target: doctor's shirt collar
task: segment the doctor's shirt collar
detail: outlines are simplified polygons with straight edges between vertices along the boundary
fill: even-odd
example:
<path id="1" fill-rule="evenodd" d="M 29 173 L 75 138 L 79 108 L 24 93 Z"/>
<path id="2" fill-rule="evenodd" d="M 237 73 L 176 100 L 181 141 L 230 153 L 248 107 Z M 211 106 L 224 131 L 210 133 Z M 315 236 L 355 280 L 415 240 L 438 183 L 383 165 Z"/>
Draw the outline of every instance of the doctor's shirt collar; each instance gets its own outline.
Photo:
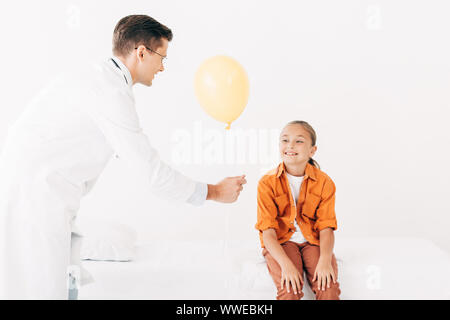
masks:
<path id="1" fill-rule="evenodd" d="M 131 75 L 131 74 L 128 69 L 124 64 L 118 57 L 114 56 L 111 57 L 111 58 L 119 67 L 126 79 L 127 85 L 131 88 L 132 88 L 133 82 Z M 115 68 L 117 67 L 115 66 L 114 66 Z M 112 61 L 111 63 L 113 63 Z"/>

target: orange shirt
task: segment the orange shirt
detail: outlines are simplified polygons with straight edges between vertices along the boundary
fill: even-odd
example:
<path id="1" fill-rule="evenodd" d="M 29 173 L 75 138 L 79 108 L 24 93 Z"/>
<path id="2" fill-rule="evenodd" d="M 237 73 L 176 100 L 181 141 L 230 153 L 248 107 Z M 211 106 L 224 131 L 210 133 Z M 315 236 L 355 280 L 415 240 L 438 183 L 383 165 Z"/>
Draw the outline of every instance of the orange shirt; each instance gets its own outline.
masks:
<path id="1" fill-rule="evenodd" d="M 275 229 L 279 243 L 283 243 L 289 240 L 295 231 L 294 220 L 295 218 L 305 239 L 311 244 L 320 245 L 319 235 L 321 230 L 328 228 L 337 229 L 337 223 L 335 213 L 335 187 L 334 183 L 328 175 L 316 167 L 308 163 L 306 165 L 304 178 L 301 186 L 297 204 L 295 204 L 293 199 L 285 172 L 285 166 L 282 162 L 277 168 L 272 170 L 263 176 L 258 183 L 257 202 L 257 221 L 255 228 L 259 230 L 261 245 L 264 249 L 262 231 L 272 228 Z"/>

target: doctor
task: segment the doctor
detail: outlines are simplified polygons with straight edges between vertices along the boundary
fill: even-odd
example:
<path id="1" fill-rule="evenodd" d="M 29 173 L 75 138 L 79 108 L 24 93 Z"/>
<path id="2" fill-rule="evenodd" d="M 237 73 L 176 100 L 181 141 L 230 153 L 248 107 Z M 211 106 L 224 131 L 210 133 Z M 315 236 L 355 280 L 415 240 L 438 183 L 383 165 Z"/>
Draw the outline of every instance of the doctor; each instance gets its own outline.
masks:
<path id="1" fill-rule="evenodd" d="M 162 161 L 141 128 L 136 110 L 132 87 L 136 82 L 150 87 L 155 75 L 164 70 L 164 61 L 172 34 L 170 29 L 146 15 L 132 15 L 121 19 L 115 27 L 113 38 L 113 57 L 99 64 L 93 65 L 68 76 L 59 78 L 46 87 L 27 107 L 25 111 L 9 130 L 0 161 L 0 299 L 67 299 L 67 269 L 72 263 L 71 254 L 73 223 L 80 205 L 81 198 L 89 192 L 110 158 L 114 155 L 140 169 L 149 180 L 152 192 L 176 201 L 200 205 L 206 200 L 230 203 L 236 201 L 246 182 L 245 176 L 227 178 L 217 184 L 207 184 L 196 182 L 173 169 Z"/>

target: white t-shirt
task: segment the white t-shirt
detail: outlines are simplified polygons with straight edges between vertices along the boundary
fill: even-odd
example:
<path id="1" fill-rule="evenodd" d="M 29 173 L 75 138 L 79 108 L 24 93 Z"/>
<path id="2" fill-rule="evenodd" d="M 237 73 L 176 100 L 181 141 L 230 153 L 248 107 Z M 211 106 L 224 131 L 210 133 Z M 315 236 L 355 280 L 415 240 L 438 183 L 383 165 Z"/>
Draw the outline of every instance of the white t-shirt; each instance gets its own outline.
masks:
<path id="1" fill-rule="evenodd" d="M 299 177 L 291 175 L 286 172 L 286 175 L 288 179 L 290 188 L 292 196 L 293 196 L 295 205 L 297 204 L 298 199 L 300 191 L 301 185 L 303 181 L 304 176 Z M 298 243 L 302 243 L 307 241 L 304 237 L 297 223 L 296 219 L 294 219 L 294 225 L 296 230 L 290 239 L 290 241 L 296 242 Z"/>

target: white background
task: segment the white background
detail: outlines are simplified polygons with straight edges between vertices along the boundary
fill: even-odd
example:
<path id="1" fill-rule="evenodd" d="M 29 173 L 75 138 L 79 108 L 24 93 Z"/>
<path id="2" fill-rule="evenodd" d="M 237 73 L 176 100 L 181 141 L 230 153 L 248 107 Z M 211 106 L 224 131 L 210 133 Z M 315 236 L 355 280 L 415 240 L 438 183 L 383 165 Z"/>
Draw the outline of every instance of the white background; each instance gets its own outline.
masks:
<path id="1" fill-rule="evenodd" d="M 127 224 L 138 230 L 140 241 L 147 242 L 154 239 L 197 240 L 224 239 L 259 241 L 254 225 L 256 220 L 256 185 L 267 164 L 238 164 L 200 163 L 174 163 L 174 151 L 178 146 L 173 135 L 181 130 L 194 135 L 195 126 L 225 135 L 224 125 L 205 115 L 195 98 L 193 84 L 195 71 L 204 59 L 219 54 L 226 54 L 238 60 L 247 71 L 250 82 L 250 99 L 246 109 L 231 130 L 279 130 L 286 122 L 297 119 L 308 121 L 316 129 L 318 150 L 315 158 L 337 185 L 336 206 L 338 225 L 336 237 L 389 236 L 415 236 L 430 239 L 450 253 L 450 177 L 449 126 L 450 86 L 449 1 L 380 0 L 278 1 L 244 0 L 210 1 L 3 1 L 0 6 L 1 60 L 0 149 L 4 142 L 8 128 L 43 85 L 63 69 L 76 66 L 87 60 L 106 59 L 110 54 L 113 28 L 119 19 L 129 14 L 147 14 L 171 28 L 175 36 L 169 47 L 166 71 L 156 76 L 153 87 L 135 86 L 137 106 L 143 128 L 162 157 L 186 174 L 200 181 L 215 183 L 229 175 L 247 174 L 248 183 L 237 203 L 225 205 L 210 202 L 199 208 L 183 204 L 174 204 L 152 196 L 148 191 L 146 179 L 117 160 L 111 161 L 93 191 L 83 201 L 79 216 L 81 221 L 87 217 L 106 218 Z M 217 143 L 203 134 L 202 149 Z M 276 155 L 277 145 L 263 139 L 261 143 L 272 146 Z"/>

